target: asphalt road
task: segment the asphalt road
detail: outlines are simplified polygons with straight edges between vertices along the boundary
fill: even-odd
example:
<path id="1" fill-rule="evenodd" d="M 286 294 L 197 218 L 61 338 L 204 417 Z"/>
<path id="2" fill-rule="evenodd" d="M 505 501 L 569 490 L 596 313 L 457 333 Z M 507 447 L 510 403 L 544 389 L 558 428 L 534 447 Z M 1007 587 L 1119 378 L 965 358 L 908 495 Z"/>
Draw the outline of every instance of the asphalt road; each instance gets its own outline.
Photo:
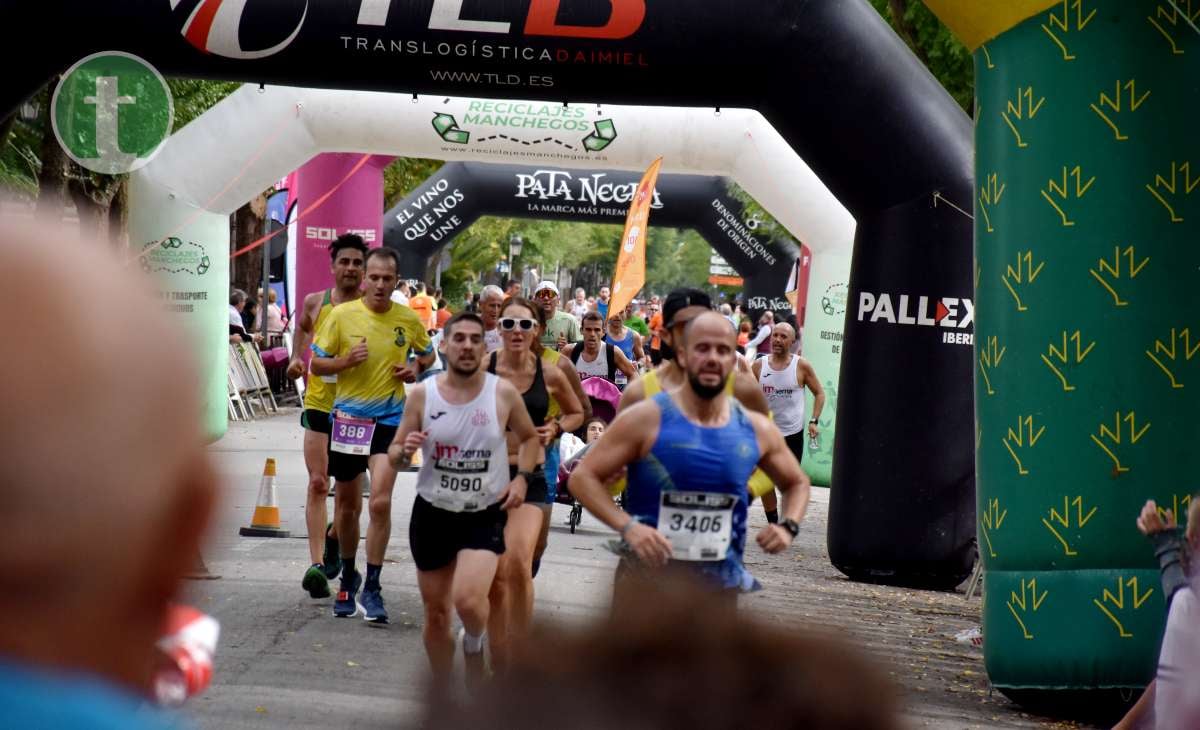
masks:
<path id="1" fill-rule="evenodd" d="M 356 619 L 334 619 L 331 613 L 332 599 L 313 601 L 299 585 L 308 563 L 303 512 L 306 480 L 297 410 L 276 417 L 231 425 L 228 435 L 210 448 L 227 485 L 203 558 L 218 580 L 189 582 L 189 600 L 221 621 L 222 631 L 212 687 L 187 705 L 186 714 L 202 729 L 264 728 L 395 727 L 409 724 L 422 713 L 426 663 L 421 642 L 421 605 L 406 535 L 416 475 L 401 474 L 395 490 L 392 534 L 382 578 L 391 624 L 377 627 Z M 742 608 L 760 619 L 785 626 L 801 623 L 838 632 L 874 653 L 904 690 L 911 726 L 940 728 L 1045 727 L 1053 723 L 1027 715 L 988 687 L 980 650 L 953 641 L 954 633 L 979 624 L 980 598 L 965 601 L 962 594 L 927 592 L 850 583 L 828 564 L 824 534 L 829 490 L 817 489 L 800 537 L 789 553 L 768 557 L 755 546 L 747 547 L 747 564 L 767 589 L 742 600 Z M 606 610 L 615 558 L 600 545 L 613 534 L 586 514 L 580 530 L 572 536 L 565 527 L 566 507 L 556 507 L 549 547 L 536 582 L 536 621 L 584 622 Z M 276 484 L 283 526 L 291 530 L 289 538 L 242 538 L 238 534 L 253 512 L 264 462 L 270 456 L 277 460 Z M 766 523 L 757 505 L 751 511 L 751 527 Z"/>

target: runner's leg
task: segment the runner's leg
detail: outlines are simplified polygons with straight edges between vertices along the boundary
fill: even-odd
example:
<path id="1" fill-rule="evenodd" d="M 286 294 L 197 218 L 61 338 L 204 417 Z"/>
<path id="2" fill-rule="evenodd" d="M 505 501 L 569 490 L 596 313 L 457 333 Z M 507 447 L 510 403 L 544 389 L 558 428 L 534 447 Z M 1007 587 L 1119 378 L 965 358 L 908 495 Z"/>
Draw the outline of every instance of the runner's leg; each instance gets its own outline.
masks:
<path id="1" fill-rule="evenodd" d="M 489 611 L 489 589 L 495 578 L 500 556 L 489 550 L 464 549 L 458 553 L 456 570 L 453 578 L 452 601 L 463 626 L 463 644 L 465 677 L 468 689 L 476 689 L 486 677 L 486 668 L 484 664 L 484 635 L 488 625 Z"/>
<path id="2" fill-rule="evenodd" d="M 303 444 L 305 465 L 309 476 L 305 511 L 311 564 L 322 564 L 327 522 L 328 472 L 328 435 L 311 430 L 305 430 Z"/>
<path id="3" fill-rule="evenodd" d="M 452 587 L 455 576 L 455 562 L 435 571 L 417 571 L 418 584 L 424 606 L 425 624 L 423 631 L 423 639 L 432 672 L 436 678 L 443 678 L 451 673 L 455 642 L 451 631 Z"/>
<path id="4" fill-rule="evenodd" d="M 389 464 L 386 452 L 371 455 L 369 461 L 371 477 L 371 491 L 368 504 L 369 518 L 366 552 L 367 564 L 378 566 L 382 564 L 390 537 L 391 527 L 392 495 L 397 474 L 396 470 Z"/>
<path id="5" fill-rule="evenodd" d="M 522 639 L 527 633 L 532 620 L 534 597 L 532 574 L 532 561 L 543 519 L 541 505 L 524 504 L 515 510 L 510 510 L 505 533 L 506 551 L 500 561 L 508 565 L 501 569 L 508 593 L 510 614 L 508 618 L 511 639 Z"/>

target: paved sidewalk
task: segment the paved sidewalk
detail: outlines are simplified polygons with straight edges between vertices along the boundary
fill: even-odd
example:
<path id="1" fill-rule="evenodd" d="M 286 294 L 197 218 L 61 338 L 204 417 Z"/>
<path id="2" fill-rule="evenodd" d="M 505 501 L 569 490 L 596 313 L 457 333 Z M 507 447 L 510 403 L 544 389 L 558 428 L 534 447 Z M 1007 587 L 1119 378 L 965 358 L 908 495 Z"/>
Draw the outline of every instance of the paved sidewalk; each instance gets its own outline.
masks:
<path id="1" fill-rule="evenodd" d="M 400 474 L 395 491 L 392 534 L 382 579 L 392 624 L 381 628 L 356 619 L 333 619 L 330 599 L 314 602 L 299 586 L 308 562 L 303 511 L 306 482 L 297 409 L 278 417 L 230 426 L 229 433 L 211 448 L 228 487 L 203 557 L 220 580 L 189 583 L 190 600 L 219 618 L 223 628 L 212 687 L 188 706 L 188 715 L 203 729 L 265 728 L 394 727 L 420 716 L 426 662 L 421 642 L 421 606 L 406 536 L 416 475 Z M 817 489 L 800 537 L 789 552 L 771 557 L 749 544 L 746 561 L 766 589 L 743 600 L 743 610 L 766 622 L 824 628 L 856 641 L 878 657 L 905 692 L 912 727 L 947 728 L 1077 727 L 1031 717 L 988 688 L 980 650 L 953 641 L 954 633 L 979 624 L 980 601 L 955 594 L 917 591 L 849 582 L 829 564 L 824 540 L 829 490 Z M 566 507 L 556 507 L 549 548 L 535 584 L 537 621 L 583 622 L 607 609 L 615 557 L 600 546 L 612 533 L 587 515 L 574 536 L 565 527 Z M 290 538 L 240 538 L 237 533 L 252 514 L 265 458 L 276 458 L 278 497 L 284 526 L 293 532 Z M 766 523 L 757 505 L 751 511 L 752 530 Z"/>

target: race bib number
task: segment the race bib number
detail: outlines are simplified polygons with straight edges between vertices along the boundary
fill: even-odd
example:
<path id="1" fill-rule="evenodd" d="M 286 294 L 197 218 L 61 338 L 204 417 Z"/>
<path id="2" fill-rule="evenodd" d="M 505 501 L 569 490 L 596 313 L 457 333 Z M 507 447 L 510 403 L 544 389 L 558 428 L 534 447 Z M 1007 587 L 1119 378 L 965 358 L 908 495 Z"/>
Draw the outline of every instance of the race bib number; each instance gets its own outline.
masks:
<path id="1" fill-rule="evenodd" d="M 484 476 L 455 475 L 442 473 L 437 475 L 436 491 L 432 503 L 439 508 L 455 512 L 475 512 L 488 508 L 487 496 L 484 492 Z"/>
<path id="2" fill-rule="evenodd" d="M 665 491 L 661 494 L 658 529 L 670 541 L 674 559 L 688 561 L 720 561 L 726 557 L 731 541 L 733 510 L 738 498 L 734 495 L 694 492 Z"/>
<path id="3" fill-rule="evenodd" d="M 339 411 L 334 416 L 331 445 L 331 450 L 340 453 L 358 456 L 369 456 L 370 449 L 376 425 L 373 419 L 353 417 Z"/>

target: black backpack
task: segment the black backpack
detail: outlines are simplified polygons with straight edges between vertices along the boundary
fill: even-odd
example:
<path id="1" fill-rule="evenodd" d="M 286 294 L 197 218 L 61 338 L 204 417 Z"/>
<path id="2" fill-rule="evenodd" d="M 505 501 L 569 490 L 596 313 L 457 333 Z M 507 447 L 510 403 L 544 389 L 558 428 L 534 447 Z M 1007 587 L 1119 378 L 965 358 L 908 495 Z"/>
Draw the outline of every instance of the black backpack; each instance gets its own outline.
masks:
<path id="1" fill-rule="evenodd" d="M 613 344 L 604 343 L 607 365 L 607 379 L 611 382 L 615 383 L 616 365 L 616 361 L 614 352 L 615 348 Z M 577 366 L 583 351 L 583 342 L 578 342 L 572 350 L 570 358 L 573 364 Z"/>

